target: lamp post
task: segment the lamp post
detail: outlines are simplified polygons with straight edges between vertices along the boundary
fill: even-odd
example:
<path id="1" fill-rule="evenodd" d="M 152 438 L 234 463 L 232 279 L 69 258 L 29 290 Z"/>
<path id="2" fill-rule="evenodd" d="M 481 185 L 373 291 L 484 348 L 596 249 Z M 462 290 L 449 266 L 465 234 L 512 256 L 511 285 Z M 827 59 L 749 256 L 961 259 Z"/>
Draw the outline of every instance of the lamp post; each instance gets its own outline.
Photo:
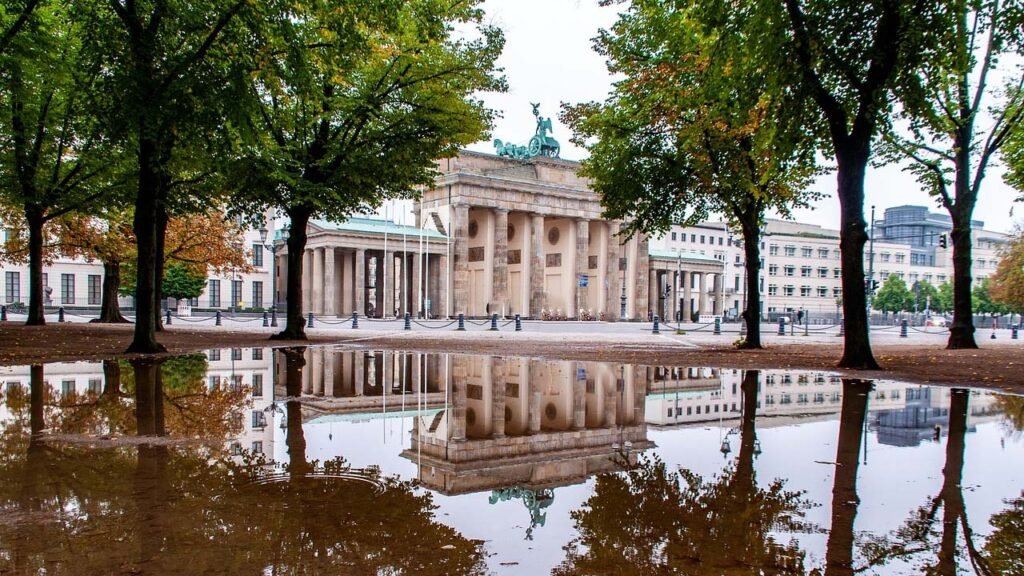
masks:
<path id="1" fill-rule="evenodd" d="M 622 273 L 622 277 L 621 288 L 622 286 L 620 301 L 620 321 L 625 321 L 627 318 L 627 307 L 626 284 L 626 261 L 624 257 L 620 261 L 620 266 Z"/>
<path id="2" fill-rule="evenodd" d="M 677 247 L 677 274 L 673 284 L 673 290 L 675 293 L 673 296 L 674 300 L 673 304 L 673 308 L 675 312 L 677 323 L 677 331 L 681 331 L 682 310 L 680 308 L 680 299 L 678 294 L 679 284 L 682 278 L 681 265 L 681 259 L 682 253 Z"/>
<path id="3" fill-rule="evenodd" d="M 273 240 L 267 245 L 268 230 L 265 224 L 259 230 L 261 245 L 271 253 L 271 307 L 270 305 L 272 320 L 271 326 L 277 327 L 276 314 L 276 278 L 277 274 L 276 265 L 276 254 L 281 246 L 277 245 Z M 281 231 L 282 246 L 286 243 L 289 236 L 289 228 L 282 228 Z"/>

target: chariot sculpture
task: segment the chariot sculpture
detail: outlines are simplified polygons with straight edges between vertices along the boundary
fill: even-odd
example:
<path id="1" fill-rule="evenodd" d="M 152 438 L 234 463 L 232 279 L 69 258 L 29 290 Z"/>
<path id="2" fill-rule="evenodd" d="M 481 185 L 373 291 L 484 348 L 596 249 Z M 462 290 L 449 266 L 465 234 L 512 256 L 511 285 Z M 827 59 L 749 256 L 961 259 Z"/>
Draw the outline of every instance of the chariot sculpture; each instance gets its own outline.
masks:
<path id="1" fill-rule="evenodd" d="M 560 146 L 557 140 L 547 134 L 552 131 L 551 119 L 542 117 L 539 112 L 539 103 L 531 103 L 536 121 L 535 133 L 527 145 L 518 145 L 511 143 L 504 143 L 499 139 L 493 140 L 497 155 L 524 160 L 537 156 L 544 156 L 552 158 L 559 157 Z"/>

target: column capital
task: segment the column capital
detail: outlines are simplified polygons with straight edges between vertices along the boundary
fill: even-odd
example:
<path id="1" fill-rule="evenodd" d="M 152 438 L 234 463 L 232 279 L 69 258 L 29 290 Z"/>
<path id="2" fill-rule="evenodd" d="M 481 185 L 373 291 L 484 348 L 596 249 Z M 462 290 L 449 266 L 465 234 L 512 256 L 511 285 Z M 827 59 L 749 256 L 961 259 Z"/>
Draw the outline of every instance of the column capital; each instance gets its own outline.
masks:
<path id="1" fill-rule="evenodd" d="M 492 209 L 497 213 L 502 213 L 506 214 L 510 212 L 510 209 L 503 207 L 496 207 Z"/>

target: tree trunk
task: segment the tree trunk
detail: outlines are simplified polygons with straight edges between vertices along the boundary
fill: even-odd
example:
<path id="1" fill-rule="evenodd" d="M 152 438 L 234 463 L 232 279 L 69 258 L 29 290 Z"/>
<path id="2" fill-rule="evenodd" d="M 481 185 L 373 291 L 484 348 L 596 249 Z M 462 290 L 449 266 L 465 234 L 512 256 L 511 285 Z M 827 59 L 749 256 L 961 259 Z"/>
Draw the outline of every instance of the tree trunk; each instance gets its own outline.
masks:
<path id="1" fill-rule="evenodd" d="M 43 228 L 45 221 L 42 209 L 37 206 L 26 207 L 25 212 L 29 235 L 29 292 L 28 313 L 25 325 L 46 325 L 44 305 L 44 290 L 42 278 L 44 237 L 43 236 Z"/>
<path id="2" fill-rule="evenodd" d="M 303 302 L 302 297 L 302 257 L 307 239 L 307 225 L 312 212 L 304 207 L 299 207 L 287 212 L 291 221 L 287 243 L 287 252 L 286 303 L 286 327 L 282 332 L 272 335 L 270 339 L 289 340 L 303 340 L 307 339 L 304 329 L 305 323 L 302 313 Z"/>
<path id="3" fill-rule="evenodd" d="M 118 360 L 114 360 L 109 359 L 103 361 L 104 384 L 103 393 L 105 395 L 116 396 L 120 394 L 121 390 L 121 368 Z"/>
<path id="4" fill-rule="evenodd" d="M 102 288 L 101 307 L 100 316 L 90 321 L 93 323 L 128 323 L 129 321 L 121 314 L 118 301 L 120 282 L 120 267 L 121 263 L 117 261 L 103 262 L 104 274 Z"/>
<path id="5" fill-rule="evenodd" d="M 965 513 L 965 509 L 961 487 L 965 448 L 965 438 L 967 423 L 969 390 L 955 388 L 951 391 L 945 465 L 943 471 L 943 484 L 940 497 L 943 505 L 943 527 L 938 556 L 938 574 L 953 576 L 957 575 L 957 529 L 959 520 Z"/>
<path id="6" fill-rule="evenodd" d="M 867 311 L 867 300 L 864 281 L 864 247 L 867 237 L 863 206 L 864 200 L 863 186 L 865 170 L 869 156 L 869 143 L 858 146 L 853 144 L 852 150 L 837 151 L 838 169 L 838 193 L 841 209 L 841 221 L 840 238 L 844 321 L 845 325 L 843 354 L 838 367 L 856 369 L 879 369 L 871 351 Z"/>
<path id="7" fill-rule="evenodd" d="M 287 348 L 282 350 L 285 360 L 285 379 L 286 395 L 289 399 L 286 404 L 287 433 L 286 438 L 286 444 L 289 457 L 288 472 L 298 474 L 302 474 L 312 471 L 312 467 L 308 463 L 306 457 L 306 442 L 304 436 L 300 397 L 302 392 L 302 370 L 306 362 L 304 357 L 305 347 Z"/>
<path id="8" fill-rule="evenodd" d="M 749 370 L 744 373 L 741 389 L 743 401 L 742 408 L 742 421 L 740 429 L 740 447 L 736 464 L 736 469 L 734 489 L 738 492 L 742 502 L 746 503 L 750 502 L 756 489 L 756 484 L 754 478 L 754 458 L 756 454 L 756 415 L 760 370 Z"/>
<path id="9" fill-rule="evenodd" d="M 136 311 L 134 338 L 126 352 L 143 353 L 154 353 L 163 352 L 167 349 L 156 341 L 155 306 L 157 293 L 155 287 L 157 259 L 157 228 L 159 183 L 157 149 L 157 143 L 150 137 L 145 136 L 151 129 L 141 121 L 138 159 L 139 179 L 133 227 L 137 243 L 137 280 L 135 293 Z"/>
<path id="10" fill-rule="evenodd" d="M 761 340 L 761 305 L 759 272 L 760 268 L 760 231 L 756 220 L 752 222 L 741 222 L 744 245 L 746 282 L 746 305 L 742 314 L 743 320 L 746 325 L 746 334 L 745 341 L 740 347 L 746 349 L 758 349 L 762 347 Z"/>
<path id="11" fill-rule="evenodd" d="M 46 384 L 44 380 L 44 366 L 40 364 L 30 365 L 30 428 L 32 436 L 38 434 L 45 428 L 44 413 L 44 408 L 45 390 Z"/>
<path id="12" fill-rule="evenodd" d="M 953 222 L 953 229 L 950 235 L 953 251 L 953 320 L 946 349 L 978 349 L 974 334 L 971 286 L 972 282 L 972 245 L 970 221 L 972 210 L 950 210 Z"/>
<path id="13" fill-rule="evenodd" d="M 853 576 L 854 523 L 859 503 L 856 484 L 863 437 L 863 428 L 867 411 L 868 394 L 873 387 L 872 381 L 843 379 L 842 405 L 840 419 L 834 478 L 830 529 L 826 549 L 826 576 Z"/>

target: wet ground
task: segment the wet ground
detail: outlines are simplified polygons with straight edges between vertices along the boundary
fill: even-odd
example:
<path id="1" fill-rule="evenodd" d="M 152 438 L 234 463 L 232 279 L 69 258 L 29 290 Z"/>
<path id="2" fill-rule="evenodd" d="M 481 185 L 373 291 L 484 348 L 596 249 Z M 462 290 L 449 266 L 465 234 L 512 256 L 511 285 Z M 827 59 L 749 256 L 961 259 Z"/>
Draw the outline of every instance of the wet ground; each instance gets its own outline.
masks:
<path id="1" fill-rule="evenodd" d="M 83 362 L 0 368 L 0 574 L 922 574 L 1024 574 L 1024 398 L 961 388 L 930 387 L 889 380 L 849 379 L 827 371 L 749 370 L 530 358 L 320 348 L 237 348 L 160 360 Z"/>

